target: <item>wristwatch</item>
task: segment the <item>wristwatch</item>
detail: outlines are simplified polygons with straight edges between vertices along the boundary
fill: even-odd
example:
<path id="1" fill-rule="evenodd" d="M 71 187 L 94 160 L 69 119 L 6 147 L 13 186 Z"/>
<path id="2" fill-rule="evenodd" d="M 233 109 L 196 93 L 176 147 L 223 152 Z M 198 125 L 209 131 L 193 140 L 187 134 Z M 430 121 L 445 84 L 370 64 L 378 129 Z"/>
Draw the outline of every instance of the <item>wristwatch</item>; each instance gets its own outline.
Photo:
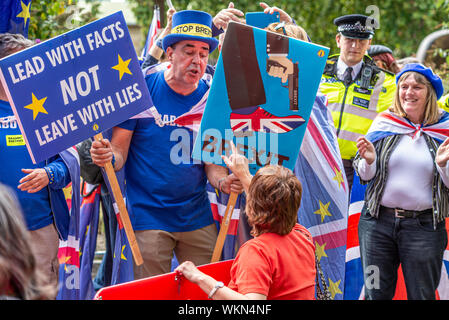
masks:
<path id="1" fill-rule="evenodd" d="M 223 287 L 224 285 L 224 283 L 219 281 L 217 282 L 216 283 L 214 287 L 210 292 L 208 296 L 209 299 L 213 299 L 212 298 L 217 291 L 219 289 Z"/>

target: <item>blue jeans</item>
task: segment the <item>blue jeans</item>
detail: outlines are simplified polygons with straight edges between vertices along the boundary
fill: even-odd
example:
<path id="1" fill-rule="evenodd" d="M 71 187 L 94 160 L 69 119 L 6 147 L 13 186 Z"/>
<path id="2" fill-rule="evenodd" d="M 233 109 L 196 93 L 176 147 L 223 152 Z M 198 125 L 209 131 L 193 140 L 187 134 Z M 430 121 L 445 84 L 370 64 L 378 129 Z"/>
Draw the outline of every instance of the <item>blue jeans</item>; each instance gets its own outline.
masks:
<path id="1" fill-rule="evenodd" d="M 402 267 L 408 300 L 434 300 L 436 290 L 440 280 L 444 250 L 447 245 L 447 233 L 444 221 L 437 224 L 436 230 L 434 230 L 431 214 L 424 214 L 414 218 L 397 218 L 392 214 L 379 212 L 379 218 L 374 218 L 368 214 L 365 206 L 361 214 L 358 229 L 358 234 L 360 246 L 362 265 L 364 271 L 365 295 L 365 300 L 390 300 L 394 297 L 397 279 L 397 273 L 400 263 Z"/>

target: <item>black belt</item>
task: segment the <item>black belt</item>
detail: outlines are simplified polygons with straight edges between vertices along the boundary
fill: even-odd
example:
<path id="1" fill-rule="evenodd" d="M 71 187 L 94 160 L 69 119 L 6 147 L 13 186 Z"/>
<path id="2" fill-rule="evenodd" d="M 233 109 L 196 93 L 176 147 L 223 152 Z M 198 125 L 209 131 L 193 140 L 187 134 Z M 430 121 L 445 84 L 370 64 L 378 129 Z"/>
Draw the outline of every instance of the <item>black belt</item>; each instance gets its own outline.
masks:
<path id="1" fill-rule="evenodd" d="M 400 218 L 415 218 L 423 214 L 432 214 L 432 209 L 428 209 L 421 211 L 406 210 L 398 208 L 387 208 L 389 207 L 380 206 L 380 211 L 383 212 L 393 214 L 395 217 Z"/>

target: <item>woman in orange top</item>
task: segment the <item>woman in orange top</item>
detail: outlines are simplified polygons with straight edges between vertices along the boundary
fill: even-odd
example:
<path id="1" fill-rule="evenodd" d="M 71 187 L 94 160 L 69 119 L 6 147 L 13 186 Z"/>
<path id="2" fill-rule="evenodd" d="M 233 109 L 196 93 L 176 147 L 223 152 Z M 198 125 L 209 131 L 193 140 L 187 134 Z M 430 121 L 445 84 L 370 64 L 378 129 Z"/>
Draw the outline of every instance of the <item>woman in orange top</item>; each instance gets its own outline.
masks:
<path id="1" fill-rule="evenodd" d="M 297 212 L 301 202 L 302 186 L 292 171 L 281 166 L 267 166 L 260 169 L 253 178 L 249 172 L 247 159 L 243 156 L 238 154 L 236 148 L 232 145 L 233 153 L 229 158 L 223 156 L 224 161 L 231 170 L 241 181 L 247 194 L 246 212 L 249 223 L 252 227 L 252 234 L 255 238 L 248 241 L 241 247 L 231 268 L 231 282 L 226 286 L 198 270 L 192 262 L 187 261 L 176 268 L 176 272 L 196 284 L 213 299 L 221 300 L 252 299 L 302 299 L 314 299 L 316 271 L 315 264 L 315 250 L 310 233 L 302 226 L 297 223 Z"/>

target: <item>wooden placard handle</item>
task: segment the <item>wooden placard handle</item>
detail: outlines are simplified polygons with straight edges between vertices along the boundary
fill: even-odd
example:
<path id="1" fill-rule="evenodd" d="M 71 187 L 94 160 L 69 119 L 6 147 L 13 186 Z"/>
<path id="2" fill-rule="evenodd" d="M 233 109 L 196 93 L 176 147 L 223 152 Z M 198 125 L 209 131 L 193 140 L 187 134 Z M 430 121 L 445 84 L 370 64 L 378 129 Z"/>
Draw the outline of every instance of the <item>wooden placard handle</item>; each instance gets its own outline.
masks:
<path id="1" fill-rule="evenodd" d="M 238 195 L 237 193 L 231 192 L 227 205 L 226 209 L 225 214 L 221 223 L 219 234 L 217 238 L 216 244 L 212 256 L 211 263 L 217 262 L 220 260 L 222 251 L 228 230 L 230 222 L 235 205 Z"/>
<path id="2" fill-rule="evenodd" d="M 125 231 L 136 265 L 140 265 L 144 262 L 136 239 L 125 203 L 118 182 L 115 172 L 111 162 L 105 164 L 104 168 L 112 190 L 113 195 L 115 200 L 120 214 L 119 216 L 124 227 Z M 99 141 L 103 139 L 103 137 L 101 133 L 94 135 L 95 140 Z"/>

